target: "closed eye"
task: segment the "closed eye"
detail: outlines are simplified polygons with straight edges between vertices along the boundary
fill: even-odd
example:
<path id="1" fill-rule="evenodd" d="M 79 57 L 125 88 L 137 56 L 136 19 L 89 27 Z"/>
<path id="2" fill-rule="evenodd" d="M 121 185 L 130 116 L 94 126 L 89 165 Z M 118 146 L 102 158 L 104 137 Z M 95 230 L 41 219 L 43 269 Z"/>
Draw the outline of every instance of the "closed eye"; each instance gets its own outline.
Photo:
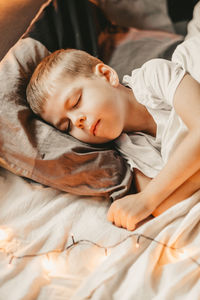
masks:
<path id="1" fill-rule="evenodd" d="M 76 101 L 74 105 L 72 107 L 73 109 L 78 107 L 80 103 L 81 99 L 81 94 L 80 96 Z"/>
<path id="2" fill-rule="evenodd" d="M 68 125 L 66 129 L 66 132 L 69 133 L 71 129 L 71 122 L 68 118 Z"/>
<path id="3" fill-rule="evenodd" d="M 65 125 L 65 126 L 63 126 L 63 129 L 62 129 L 64 132 L 69 133 L 71 129 L 71 122 L 69 118 L 67 124 Z M 68 125 L 66 126 L 66 125 Z M 65 123 L 66 123 L 66 122 Z"/>

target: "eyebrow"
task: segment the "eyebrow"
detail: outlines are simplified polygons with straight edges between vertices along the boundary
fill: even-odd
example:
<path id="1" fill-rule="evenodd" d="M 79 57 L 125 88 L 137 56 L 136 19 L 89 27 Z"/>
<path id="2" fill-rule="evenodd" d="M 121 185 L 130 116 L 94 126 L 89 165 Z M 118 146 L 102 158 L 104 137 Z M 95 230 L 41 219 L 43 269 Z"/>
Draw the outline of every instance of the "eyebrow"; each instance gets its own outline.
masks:
<path id="1" fill-rule="evenodd" d="M 77 88 L 72 88 L 72 89 L 69 94 L 66 100 L 65 99 L 64 107 L 66 107 L 66 105 L 69 101 L 71 96 L 75 93 L 77 92 Z M 65 121 L 69 119 L 66 117 L 64 117 L 60 119 L 55 125 L 57 127 L 58 127 Z"/>
<path id="2" fill-rule="evenodd" d="M 68 119 L 67 117 L 64 117 L 60 119 L 55 125 L 57 127 L 59 127 L 62 123 Z M 66 107 L 66 104 L 69 102 L 70 98 L 71 97 L 67 97 L 66 101 L 65 99 L 64 107 Z"/>

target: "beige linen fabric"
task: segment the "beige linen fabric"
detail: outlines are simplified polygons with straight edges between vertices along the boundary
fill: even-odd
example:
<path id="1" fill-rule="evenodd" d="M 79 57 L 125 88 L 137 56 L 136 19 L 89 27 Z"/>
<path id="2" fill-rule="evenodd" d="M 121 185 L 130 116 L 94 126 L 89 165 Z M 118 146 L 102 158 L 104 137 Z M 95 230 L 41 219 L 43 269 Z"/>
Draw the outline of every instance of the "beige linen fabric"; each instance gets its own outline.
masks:
<path id="1" fill-rule="evenodd" d="M 87 240 L 108 248 L 108 256 L 105 255 L 105 250 L 85 241 L 74 247 L 69 251 L 58 254 L 50 254 L 49 259 L 55 263 L 53 270 L 49 272 L 45 271 L 43 263 L 46 256 L 13 259 L 12 265 L 8 268 L 9 256 L 0 250 L 0 276 L 1 280 L 0 291 L 0 299 L 19 300 L 17 299 L 58 300 L 65 299 L 76 300 L 90 299 L 97 300 L 130 300 L 137 299 L 146 300 L 199 299 L 200 291 L 199 267 L 200 251 L 199 247 L 200 241 L 200 191 L 189 198 L 174 206 L 158 217 L 149 220 L 132 232 L 116 227 L 107 221 L 106 216 L 110 203 L 100 198 L 75 196 L 36 184 L 27 183 L 24 179 L 13 174 L 8 171 L 0 169 L 0 220 L 1 228 L 8 228 L 12 234 L 9 241 L 0 243 L 0 247 L 16 256 L 42 253 L 56 249 L 62 249 L 72 244 L 71 234 L 73 234 L 75 242 L 82 240 Z M 151 239 L 140 236 L 138 249 L 136 246 L 137 236 L 128 237 L 132 233 L 144 235 Z M 112 248 L 108 247 L 119 244 Z M 167 244 L 166 248 L 162 243 Z"/>

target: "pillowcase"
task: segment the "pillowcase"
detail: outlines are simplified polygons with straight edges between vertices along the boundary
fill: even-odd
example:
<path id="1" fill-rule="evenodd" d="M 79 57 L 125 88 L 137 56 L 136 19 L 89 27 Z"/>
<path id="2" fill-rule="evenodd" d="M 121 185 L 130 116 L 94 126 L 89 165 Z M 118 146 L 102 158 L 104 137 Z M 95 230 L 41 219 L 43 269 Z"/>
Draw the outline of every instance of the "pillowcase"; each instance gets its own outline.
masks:
<path id="1" fill-rule="evenodd" d="M 38 63 L 49 53 L 45 46 L 39 42 L 31 38 L 25 38 L 19 40 L 3 59 L 0 64 L 0 134 L 1 138 L 0 143 L 0 165 L 16 174 L 33 180 L 48 186 L 76 194 L 112 197 L 114 199 L 122 196 L 128 192 L 132 179 L 132 175 L 126 163 L 117 151 L 113 150 L 112 145 L 108 147 L 87 145 L 59 131 L 50 125 L 41 120 L 33 114 L 28 105 L 26 99 L 26 87 L 32 73 Z"/>
<path id="2" fill-rule="evenodd" d="M 96 4 L 102 9 L 109 20 L 114 24 L 126 27 L 135 27 L 141 29 L 156 30 L 160 30 L 170 32 L 174 32 L 173 24 L 168 14 L 167 0 L 160 0 L 158 1 L 152 0 L 95 0 L 89 0 Z"/>
<path id="3" fill-rule="evenodd" d="M 112 41 L 112 51 L 106 51 L 109 53 L 109 57 L 107 63 L 117 71 L 120 81 L 122 81 L 124 75 L 131 75 L 132 71 L 133 70 L 140 67 L 147 61 L 154 58 L 162 58 L 166 59 L 171 60 L 172 55 L 177 46 L 183 41 L 183 36 L 172 33 L 163 32 L 154 30 L 140 30 L 133 28 L 129 28 L 126 33 L 122 34 L 113 34 L 109 41 Z M 114 43 L 117 46 L 113 46 Z"/>

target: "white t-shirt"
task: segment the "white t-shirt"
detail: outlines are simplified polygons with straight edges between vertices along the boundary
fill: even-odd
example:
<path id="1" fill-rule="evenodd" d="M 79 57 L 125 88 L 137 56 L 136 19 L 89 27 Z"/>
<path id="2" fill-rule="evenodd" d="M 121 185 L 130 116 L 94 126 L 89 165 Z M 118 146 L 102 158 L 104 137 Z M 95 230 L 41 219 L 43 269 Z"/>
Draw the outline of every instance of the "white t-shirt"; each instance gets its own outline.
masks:
<path id="1" fill-rule="evenodd" d="M 146 63 L 140 68 L 133 71 L 131 76 L 126 75 L 123 79 L 123 83 L 132 89 L 137 101 L 145 106 L 154 119 L 157 125 L 157 130 L 156 137 L 153 137 L 147 134 L 137 132 L 132 134 L 122 134 L 116 141 L 117 148 L 126 159 L 132 168 L 137 168 L 143 172 L 147 176 L 154 178 L 168 160 L 171 154 L 180 143 L 186 134 L 188 129 L 175 111 L 173 105 L 173 100 L 176 89 L 186 72 L 186 70 L 180 64 L 162 59 L 152 59 Z"/>
<path id="2" fill-rule="evenodd" d="M 130 135 L 122 134 L 116 141 L 117 148 L 128 161 L 132 169 L 137 168 L 150 177 L 155 177 L 167 162 L 170 156 L 181 142 L 189 130 L 178 115 L 177 115 L 173 106 L 173 100 L 176 89 L 186 72 L 187 72 L 196 80 L 200 83 L 200 34 L 198 33 L 177 46 L 173 54 L 171 61 L 160 59 L 153 59 L 146 63 L 140 68 L 133 71 L 131 76 L 124 76 L 123 82 L 132 89 L 136 97 L 137 101 L 146 106 L 157 124 L 157 133 L 155 138 L 149 135 L 141 133 L 135 133 Z"/>
<path id="3" fill-rule="evenodd" d="M 172 56 L 172 61 L 179 64 L 185 69 L 186 69 L 189 74 L 191 74 L 192 77 L 199 82 L 200 82 L 200 33 L 196 34 L 196 35 L 180 44 L 175 50 Z M 200 1 L 198 5 L 199 10 L 200 12 Z"/>

